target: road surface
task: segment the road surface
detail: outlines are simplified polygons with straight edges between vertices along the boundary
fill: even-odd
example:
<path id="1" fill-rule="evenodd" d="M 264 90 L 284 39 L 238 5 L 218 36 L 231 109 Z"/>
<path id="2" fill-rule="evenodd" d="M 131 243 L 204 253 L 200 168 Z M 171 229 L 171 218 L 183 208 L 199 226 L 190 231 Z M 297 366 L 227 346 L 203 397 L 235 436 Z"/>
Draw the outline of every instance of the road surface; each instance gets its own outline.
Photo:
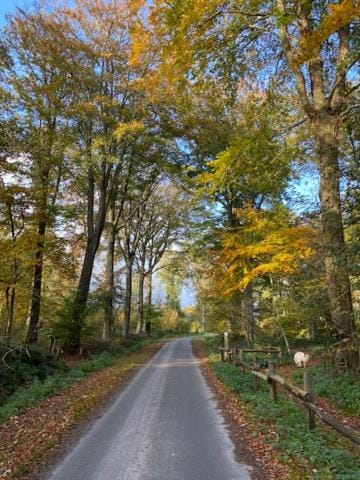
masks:
<path id="1" fill-rule="evenodd" d="M 192 356 L 191 338 L 183 338 L 172 341 L 164 346 L 146 366 L 142 368 L 127 387 L 118 396 L 103 416 L 97 420 L 63 460 L 46 476 L 48 480 L 250 480 L 250 467 L 237 463 L 233 454 L 233 445 L 214 402 L 200 371 L 197 360 Z"/>

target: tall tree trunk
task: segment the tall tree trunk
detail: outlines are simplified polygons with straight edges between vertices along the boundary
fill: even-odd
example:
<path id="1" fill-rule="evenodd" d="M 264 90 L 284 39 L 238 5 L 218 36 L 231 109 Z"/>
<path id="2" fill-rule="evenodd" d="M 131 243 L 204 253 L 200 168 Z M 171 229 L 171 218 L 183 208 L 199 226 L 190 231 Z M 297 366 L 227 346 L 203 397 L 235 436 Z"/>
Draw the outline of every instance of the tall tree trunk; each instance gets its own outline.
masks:
<path id="1" fill-rule="evenodd" d="M 144 270 L 141 268 L 139 272 L 138 293 L 138 299 L 137 320 L 137 327 L 136 332 L 137 334 L 141 334 L 143 330 L 144 314 L 144 283 L 145 277 Z"/>
<path id="2" fill-rule="evenodd" d="M 320 196 L 322 227 L 327 285 L 332 321 L 336 328 L 340 337 L 345 338 L 354 338 L 354 325 L 351 292 L 347 265 L 342 221 L 341 202 L 339 189 L 340 177 L 338 160 L 339 156 L 339 136 L 340 114 L 321 110 L 315 117 L 313 124 L 318 151 L 320 178 Z"/>
<path id="3" fill-rule="evenodd" d="M 146 333 L 147 335 L 151 335 L 151 331 L 152 325 L 151 326 L 152 306 L 152 273 L 150 272 L 148 276 L 148 287 L 147 304 L 147 308 L 146 329 Z"/>
<path id="4" fill-rule="evenodd" d="M 340 178 L 339 165 L 339 154 L 341 115 L 347 105 L 346 92 L 346 81 L 349 61 L 351 31 L 349 23 L 339 27 L 338 34 L 338 44 L 333 66 L 335 75 L 332 81 L 321 56 L 321 48 L 317 49 L 309 62 L 300 64 L 297 60 L 298 52 L 294 46 L 292 30 L 284 23 L 279 26 L 280 37 L 287 60 L 294 73 L 299 99 L 310 122 L 317 148 L 320 178 L 320 197 L 326 277 L 332 322 L 341 338 L 354 338 L 355 334 L 350 284 L 346 260 L 345 244 L 343 230 L 339 182 Z M 297 9 L 299 34 L 305 39 L 314 32 L 312 2 L 298 2 Z M 284 0 L 277 0 L 278 11 L 284 14 L 288 14 Z M 327 91 L 332 84 L 332 90 L 330 96 Z M 310 90 L 306 87 L 310 79 Z"/>
<path id="5" fill-rule="evenodd" d="M 10 286 L 6 288 L 5 296 L 6 294 L 6 318 L 4 331 L 3 335 L 5 343 L 9 342 L 11 335 L 14 317 L 14 313 L 16 293 L 16 287 L 14 286 L 10 287 Z"/>
<path id="6" fill-rule="evenodd" d="M 242 301 L 242 308 L 243 316 L 245 323 L 245 328 L 247 341 L 250 347 L 254 341 L 254 320 L 253 297 L 253 287 L 252 282 L 249 282 L 245 289 L 243 293 L 244 297 Z"/>
<path id="7" fill-rule="evenodd" d="M 132 294 L 132 263 L 128 262 L 126 266 L 125 277 L 126 277 L 125 284 L 124 307 L 124 315 L 123 332 L 123 336 L 128 339 L 130 332 L 131 306 Z"/>
<path id="8" fill-rule="evenodd" d="M 115 226 L 112 222 L 109 227 L 108 234 L 108 241 L 104 280 L 105 296 L 104 314 L 103 335 L 103 340 L 107 341 L 111 340 L 113 334 L 114 322 L 114 315 L 113 306 L 115 290 L 114 283 L 114 262 L 115 240 Z"/>
<path id="9" fill-rule="evenodd" d="M 73 316 L 70 335 L 68 344 L 63 346 L 70 352 L 78 352 L 80 348 L 83 323 L 92 275 L 93 268 L 96 252 L 93 243 L 88 244 L 83 262 L 80 278 L 73 306 Z"/>
<path id="10" fill-rule="evenodd" d="M 41 296 L 43 269 L 45 237 L 48 219 L 48 186 L 50 173 L 50 169 L 47 165 L 42 171 L 41 176 L 41 183 L 40 200 L 37 211 L 38 217 L 38 229 L 37 242 L 35 256 L 35 265 L 34 269 L 32 293 L 31 301 L 30 314 L 27 333 L 25 341 L 28 344 L 37 342 L 38 338 L 38 332 L 41 304 Z"/>
<path id="11" fill-rule="evenodd" d="M 38 330 L 40 314 L 41 302 L 42 279 L 43 273 L 44 250 L 45 242 L 45 235 L 47 226 L 47 222 L 46 218 L 41 218 L 38 224 L 38 237 L 35 256 L 35 262 L 32 293 L 30 313 L 27 335 L 25 341 L 27 344 L 36 343 L 38 339 Z"/>
<path id="12" fill-rule="evenodd" d="M 106 172 L 106 164 L 104 161 L 101 167 L 101 179 L 99 205 L 94 226 L 95 185 L 95 176 L 92 166 L 88 171 L 88 188 L 87 211 L 87 235 L 88 239 L 80 277 L 73 307 L 71 330 L 68 343 L 65 347 L 68 351 L 75 352 L 79 351 L 81 343 L 81 338 L 86 308 L 90 287 L 95 257 L 98 249 L 106 218 L 107 208 L 107 196 L 109 176 Z"/>

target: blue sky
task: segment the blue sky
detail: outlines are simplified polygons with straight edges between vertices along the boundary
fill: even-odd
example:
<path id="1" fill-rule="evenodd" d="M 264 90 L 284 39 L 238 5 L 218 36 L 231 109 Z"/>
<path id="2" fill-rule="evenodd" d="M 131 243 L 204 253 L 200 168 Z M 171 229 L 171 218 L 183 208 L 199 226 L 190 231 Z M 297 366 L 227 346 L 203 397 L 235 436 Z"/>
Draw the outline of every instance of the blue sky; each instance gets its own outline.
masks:
<path id="1" fill-rule="evenodd" d="M 5 15 L 13 10 L 15 6 L 24 6 L 30 3 L 29 2 L 28 0 L 0 0 L 0 27 L 4 24 L 5 20 Z"/>
<path id="2" fill-rule="evenodd" d="M 2 16 L 4 13 L 5 12 L 12 8 L 16 3 L 16 1 L 14 0 L 2 0 L 0 4 L 0 12 Z"/>

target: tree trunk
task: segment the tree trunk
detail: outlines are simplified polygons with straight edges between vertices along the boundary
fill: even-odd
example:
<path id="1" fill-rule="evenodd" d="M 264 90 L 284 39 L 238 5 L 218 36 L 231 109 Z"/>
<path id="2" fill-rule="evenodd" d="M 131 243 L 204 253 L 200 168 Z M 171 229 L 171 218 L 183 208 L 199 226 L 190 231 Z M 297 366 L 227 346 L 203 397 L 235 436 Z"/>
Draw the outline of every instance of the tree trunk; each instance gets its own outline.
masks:
<path id="1" fill-rule="evenodd" d="M 152 303 L 152 274 L 150 271 L 148 278 L 148 289 L 147 304 L 147 308 L 146 329 L 146 333 L 148 336 L 151 335 L 151 327 Z"/>
<path id="2" fill-rule="evenodd" d="M 202 304 L 202 308 L 201 325 L 201 330 L 200 328 L 201 333 L 204 333 L 205 331 L 205 325 L 206 321 L 205 316 L 205 304 L 203 300 Z"/>
<path id="3" fill-rule="evenodd" d="M 11 335 L 14 317 L 14 313 L 16 293 L 16 286 L 7 287 L 5 292 L 6 298 L 6 319 L 4 331 L 3 335 L 5 343 L 9 342 Z"/>
<path id="4" fill-rule="evenodd" d="M 315 117 L 313 124 L 318 151 L 320 179 L 320 198 L 326 274 L 327 286 L 331 312 L 332 322 L 341 338 L 354 338 L 354 324 L 350 284 L 347 265 L 342 221 L 341 202 L 339 188 L 340 175 L 339 168 L 339 136 L 340 114 L 321 110 Z"/>
<path id="5" fill-rule="evenodd" d="M 75 353 L 79 351 L 81 343 L 81 338 L 83 323 L 92 275 L 93 268 L 96 252 L 92 243 L 88 243 L 86 250 L 77 291 L 75 297 L 73 308 L 73 315 L 70 335 L 68 345 L 64 346 L 67 351 Z"/>
<path id="6" fill-rule="evenodd" d="M 243 293 L 244 297 L 242 301 L 242 305 L 243 317 L 245 321 L 245 327 L 247 342 L 250 347 L 254 341 L 254 322 L 253 299 L 253 289 L 252 282 L 249 282 L 245 289 Z"/>
<path id="7" fill-rule="evenodd" d="M 130 330 L 131 308 L 132 290 L 132 263 L 127 263 L 125 275 L 126 275 L 125 289 L 124 302 L 124 315 L 123 332 L 123 336 L 128 339 Z"/>
<path id="8" fill-rule="evenodd" d="M 138 300 L 137 321 L 137 327 L 136 332 L 137 334 L 141 334 L 143 330 L 144 314 L 144 283 L 145 277 L 143 269 L 140 269 L 139 273 L 138 294 Z"/>
<path id="9" fill-rule="evenodd" d="M 35 255 L 35 262 L 30 312 L 28 329 L 25 341 L 28 344 L 37 342 L 38 338 L 38 332 L 40 315 L 41 301 L 41 296 L 43 269 L 45 237 L 48 219 L 48 193 L 50 170 L 47 165 L 41 172 L 40 196 L 40 200 L 37 207 L 38 221 L 38 228 L 37 243 Z M 51 148 L 48 153 L 50 154 Z"/>
<path id="10" fill-rule="evenodd" d="M 104 313 L 103 336 L 103 340 L 107 341 L 111 340 L 113 334 L 114 322 L 114 315 L 113 306 L 115 290 L 114 283 L 114 262 L 115 240 L 115 226 L 112 222 L 109 227 L 108 236 L 108 244 L 104 280 L 105 298 Z"/>
<path id="11" fill-rule="evenodd" d="M 65 348 L 71 352 L 75 352 L 79 351 L 81 343 L 81 337 L 87 301 L 89 293 L 92 274 L 95 257 L 98 249 L 106 218 L 107 208 L 106 198 L 107 200 L 108 178 L 106 171 L 106 164 L 103 163 L 101 169 L 101 176 L 102 180 L 100 188 L 100 194 L 98 211 L 96 217 L 95 226 L 94 222 L 95 188 L 95 177 L 93 168 L 89 168 L 88 173 L 88 188 L 87 211 L 87 233 L 88 239 L 84 258 L 79 282 L 74 302 L 72 316 L 71 330 L 68 343 Z"/>
<path id="12" fill-rule="evenodd" d="M 45 238 L 47 223 L 47 219 L 43 218 L 39 221 L 38 228 L 38 237 L 35 258 L 35 262 L 32 293 L 30 315 L 27 334 L 25 342 L 28 344 L 37 342 L 38 338 L 38 331 L 40 314 L 42 281 L 43 269 Z"/>

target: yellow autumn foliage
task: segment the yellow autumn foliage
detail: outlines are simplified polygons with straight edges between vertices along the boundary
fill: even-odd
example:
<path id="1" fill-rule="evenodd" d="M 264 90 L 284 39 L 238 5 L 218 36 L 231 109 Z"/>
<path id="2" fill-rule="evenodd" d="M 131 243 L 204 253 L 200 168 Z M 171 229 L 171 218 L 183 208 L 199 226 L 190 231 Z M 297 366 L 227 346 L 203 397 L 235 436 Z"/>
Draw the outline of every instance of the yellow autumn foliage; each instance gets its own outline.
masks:
<path id="1" fill-rule="evenodd" d="M 144 132 L 145 128 L 144 124 L 141 122 L 135 120 L 130 122 L 124 123 L 119 123 L 115 129 L 114 132 L 114 136 L 117 141 L 121 141 L 127 137 L 135 137 L 139 135 Z"/>
<path id="2" fill-rule="evenodd" d="M 222 250 L 220 255 L 222 261 L 226 267 L 224 273 L 227 286 L 226 291 L 229 295 L 235 291 L 242 291 L 251 280 L 270 274 L 276 274 L 285 276 L 295 274 L 299 269 L 302 262 L 310 258 L 314 253 L 314 239 L 317 233 L 310 225 L 290 225 L 286 210 L 279 207 L 277 211 L 257 211 L 250 207 L 248 207 L 241 212 L 241 219 L 242 225 L 237 230 L 223 233 L 221 239 Z"/>

